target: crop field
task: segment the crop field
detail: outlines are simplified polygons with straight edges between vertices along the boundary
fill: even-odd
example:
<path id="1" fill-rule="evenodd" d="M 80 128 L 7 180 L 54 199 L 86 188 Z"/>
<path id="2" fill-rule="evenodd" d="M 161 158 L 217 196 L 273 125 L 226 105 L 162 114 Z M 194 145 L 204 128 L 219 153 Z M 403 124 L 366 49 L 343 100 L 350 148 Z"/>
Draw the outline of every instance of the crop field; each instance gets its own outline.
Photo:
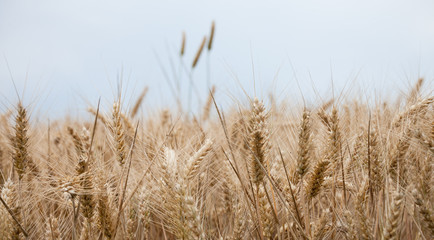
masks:
<path id="1" fill-rule="evenodd" d="M 231 110 L 221 111 L 213 98 L 216 89 L 210 90 L 208 99 L 200 114 L 189 116 L 178 111 L 163 110 L 151 116 L 142 116 L 138 113 L 145 94 L 139 96 L 134 106 L 124 107 L 118 98 L 110 109 L 103 112 L 98 104 L 89 109 L 91 120 L 77 121 L 67 118 L 48 123 L 32 121 L 28 108 L 20 102 L 1 115 L 0 156 L 1 178 L 0 233 L 1 239 L 288 239 L 434 239 L 433 189 L 434 123 L 433 97 L 419 94 L 425 80 L 419 79 L 413 88 L 395 101 L 383 102 L 371 107 L 355 99 L 339 102 L 333 99 L 314 107 L 294 106 L 287 102 L 264 104 L 262 100 L 254 97 L 249 99 L 250 104 L 234 106 Z"/>
<path id="2" fill-rule="evenodd" d="M 190 112 L 190 107 L 178 100 L 177 108 L 162 108 L 152 113 L 145 112 L 147 88 L 129 104 L 125 104 L 123 95 L 119 94 L 112 100 L 112 104 L 95 103 L 90 105 L 85 118 L 61 117 L 53 121 L 43 121 L 32 113 L 32 105 L 26 104 L 20 98 L 0 114 L 0 239 L 224 239 L 238 240 L 245 239 L 434 239 L 434 191 L 433 186 L 434 142 L 434 98 L 426 80 L 420 78 L 402 94 L 384 101 L 365 101 L 360 95 L 352 98 L 336 96 L 314 104 L 295 104 L 287 100 L 277 101 L 274 95 L 264 100 L 252 95 L 234 102 L 231 107 L 223 109 L 215 95 L 220 89 L 211 87 L 200 111 Z M 209 40 L 203 39 L 190 68 L 195 68 L 203 51 L 211 50 L 214 29 L 213 24 Z M 184 54 L 185 35 L 179 54 Z"/>

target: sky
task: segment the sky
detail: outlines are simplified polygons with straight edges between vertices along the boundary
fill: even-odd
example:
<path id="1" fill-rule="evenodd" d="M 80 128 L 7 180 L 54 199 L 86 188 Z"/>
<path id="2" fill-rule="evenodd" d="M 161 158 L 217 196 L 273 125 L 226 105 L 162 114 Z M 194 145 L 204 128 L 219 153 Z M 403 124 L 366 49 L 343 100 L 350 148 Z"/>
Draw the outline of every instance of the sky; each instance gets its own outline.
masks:
<path id="1" fill-rule="evenodd" d="M 359 1 L 349 0 L 305 0 L 301 1 L 283 0 L 264 1 L 204 0 L 122 0 L 77 0 L 73 1 L 55 0 L 0 0 L 0 113 L 18 102 L 18 96 L 37 113 L 48 116 L 81 115 L 89 105 L 95 106 L 100 97 L 103 105 L 109 109 L 121 89 L 125 109 L 131 106 L 144 87 L 150 87 L 145 101 L 144 112 L 164 107 L 173 108 L 177 95 L 187 109 L 191 89 L 191 109 L 197 109 L 204 100 L 211 85 L 216 85 L 218 103 L 230 105 L 247 96 L 257 96 L 265 100 L 272 91 L 278 100 L 306 101 L 313 103 L 339 95 L 348 97 L 357 96 L 374 98 L 403 92 L 420 77 L 425 77 L 425 93 L 432 94 L 434 73 L 434 1 L 372 0 Z M 204 51 L 196 68 L 192 70 L 191 63 L 203 37 L 209 37 L 211 22 L 215 21 L 215 35 L 212 51 Z M 181 59 L 179 55 L 182 32 L 186 33 L 186 53 Z"/>

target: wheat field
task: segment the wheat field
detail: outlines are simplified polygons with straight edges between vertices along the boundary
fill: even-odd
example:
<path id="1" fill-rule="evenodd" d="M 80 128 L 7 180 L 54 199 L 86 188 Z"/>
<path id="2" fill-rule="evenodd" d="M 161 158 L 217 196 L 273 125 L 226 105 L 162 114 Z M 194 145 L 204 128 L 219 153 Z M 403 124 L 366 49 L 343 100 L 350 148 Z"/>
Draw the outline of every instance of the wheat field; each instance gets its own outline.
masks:
<path id="1" fill-rule="evenodd" d="M 268 108 L 259 98 L 251 97 L 249 105 L 222 112 L 215 104 L 212 91 L 201 113 L 194 117 L 174 111 L 163 110 L 157 115 L 146 117 L 137 114 L 145 94 L 141 95 L 134 106 L 124 110 L 120 101 L 115 100 L 112 108 L 103 114 L 99 105 L 90 108 L 91 121 L 75 121 L 67 118 L 48 124 L 33 124 L 26 107 L 19 103 L 1 116 L 0 155 L 1 178 L 0 233 L 1 239 L 281 239 L 434 239 L 433 189 L 434 121 L 433 97 L 419 94 L 424 79 L 420 79 L 408 94 L 394 102 L 384 102 L 375 106 L 369 106 L 356 100 L 338 103 L 332 100 L 315 107 L 292 106 L 288 103 L 272 103 Z"/>
<path id="2" fill-rule="evenodd" d="M 358 98 L 346 99 L 332 98 L 317 105 L 305 106 L 285 101 L 276 102 L 272 96 L 268 104 L 254 96 L 248 98 L 247 104 L 238 103 L 223 111 L 214 96 L 218 88 L 211 87 L 207 100 L 199 113 L 191 114 L 179 109 L 160 109 L 157 114 L 142 114 L 143 102 L 148 89 L 144 89 L 131 106 L 125 106 L 120 95 L 114 99 L 112 106 L 103 106 L 99 103 L 89 107 L 89 118 L 81 120 L 66 117 L 50 122 L 32 120 L 32 108 L 19 101 L 7 111 L 1 114 L 0 137 L 0 239 L 264 239 L 434 239 L 434 199 L 433 188 L 434 138 L 434 113 L 432 91 L 422 95 L 424 79 L 420 77 L 408 91 L 395 99 L 368 104 Z M 195 68 L 204 48 L 211 49 L 214 30 L 213 24 L 208 45 L 204 37 L 191 66 Z M 185 38 L 184 34 L 180 55 L 184 54 Z"/>

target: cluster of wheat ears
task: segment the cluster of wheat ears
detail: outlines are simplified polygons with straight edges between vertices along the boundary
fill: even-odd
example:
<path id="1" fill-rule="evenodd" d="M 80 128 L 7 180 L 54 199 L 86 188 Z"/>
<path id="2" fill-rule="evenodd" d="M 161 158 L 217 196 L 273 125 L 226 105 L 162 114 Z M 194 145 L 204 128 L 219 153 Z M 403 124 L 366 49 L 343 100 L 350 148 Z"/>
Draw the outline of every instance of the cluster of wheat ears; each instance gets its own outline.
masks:
<path id="1" fill-rule="evenodd" d="M 434 121 L 433 96 L 422 96 L 420 89 L 424 81 L 420 78 L 414 87 L 395 102 L 382 102 L 376 105 L 363 103 L 359 100 L 337 101 L 333 99 L 318 106 L 306 107 L 272 102 L 268 108 L 261 99 L 251 98 L 247 107 L 240 104 L 230 110 L 224 111 L 218 108 L 214 96 L 215 88 L 211 91 L 201 113 L 193 117 L 180 111 L 164 110 L 157 114 L 144 117 L 137 113 L 145 96 L 145 91 L 131 108 L 123 107 L 120 98 L 115 100 L 111 110 L 101 111 L 99 103 L 90 109 L 90 120 L 74 120 L 67 118 L 50 123 L 33 123 L 28 114 L 29 109 L 20 102 L 9 111 L 1 115 L 0 136 L 0 239 L 296 239 L 434 239 L 434 196 L 433 191 Z"/>

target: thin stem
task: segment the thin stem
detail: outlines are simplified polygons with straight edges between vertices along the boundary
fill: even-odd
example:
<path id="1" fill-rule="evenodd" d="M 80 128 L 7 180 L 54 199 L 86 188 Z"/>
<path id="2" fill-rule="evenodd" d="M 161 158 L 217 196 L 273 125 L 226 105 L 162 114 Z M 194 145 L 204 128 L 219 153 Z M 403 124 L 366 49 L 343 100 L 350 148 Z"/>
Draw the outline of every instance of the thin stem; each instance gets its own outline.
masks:
<path id="1" fill-rule="evenodd" d="M 14 215 L 14 214 L 7 204 L 0 195 L 0 200 L 10 215 L 19 227 L 21 231 L 24 235 L 26 237 L 28 237 L 28 233 L 27 232 L 19 222 L 15 216 Z"/>

